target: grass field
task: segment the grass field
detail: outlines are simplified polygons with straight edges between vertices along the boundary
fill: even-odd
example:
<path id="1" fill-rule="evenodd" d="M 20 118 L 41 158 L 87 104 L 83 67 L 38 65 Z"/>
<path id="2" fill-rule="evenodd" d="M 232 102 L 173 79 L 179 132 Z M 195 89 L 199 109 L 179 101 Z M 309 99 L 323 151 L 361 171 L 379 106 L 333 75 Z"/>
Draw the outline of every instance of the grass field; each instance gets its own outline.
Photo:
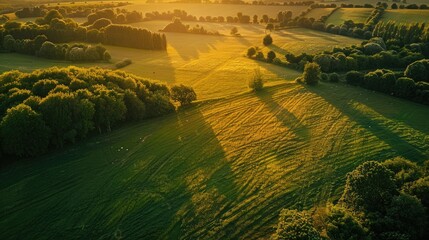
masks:
<path id="1" fill-rule="evenodd" d="M 310 18 L 314 18 L 315 20 L 319 20 L 320 18 L 324 16 L 328 16 L 334 9 L 335 8 L 315 8 L 310 11 L 310 12 L 305 15 L 305 17 Z"/>
<path id="2" fill-rule="evenodd" d="M 381 21 L 394 21 L 400 23 L 416 23 L 416 22 L 429 24 L 429 10 L 416 10 L 400 9 L 398 10 L 387 10 L 383 15 L 381 19 Z"/>
<path id="3" fill-rule="evenodd" d="M 166 33 L 169 45 L 167 51 L 151 51 L 109 46 L 107 47 L 113 57 L 112 62 L 117 62 L 124 58 L 132 58 L 133 64 L 122 69 L 143 77 L 162 81 L 169 84 L 176 84 L 180 83 L 193 86 L 197 93 L 199 99 L 217 98 L 247 91 L 247 82 L 252 76 L 255 68 L 260 68 L 269 86 L 281 83 L 285 80 L 291 80 L 301 75 L 298 71 L 252 60 L 244 56 L 250 46 L 262 46 L 262 39 L 264 35 L 264 27 L 257 25 L 239 25 L 204 23 L 205 28 L 218 30 L 226 36 L 209 36 L 192 34 Z M 290 30 L 273 33 L 274 44 L 271 48 L 283 59 L 285 49 L 294 53 L 308 52 L 313 53 L 325 50 L 330 50 L 335 46 L 343 46 L 357 44 L 360 40 L 304 29 L 288 29 Z M 73 63 L 41 59 L 30 56 L 10 54 L 8 58 L 0 58 L 0 71 L 15 69 L 26 71 L 53 66 L 66 66 Z M 133 24 L 134 26 L 143 27 L 155 31 L 164 27 L 169 22 L 163 21 L 152 21 Z M 236 25 L 242 37 L 235 37 L 229 36 L 230 29 Z M 97 65 L 103 67 L 112 67 L 112 64 L 101 64 L 85 63 L 78 66 L 90 66 Z M 265 53 L 270 48 L 264 48 Z M 192 25 L 197 23 L 188 23 Z"/>
<path id="4" fill-rule="evenodd" d="M 347 173 L 365 160 L 381 160 L 399 155 L 421 162 L 429 157 L 429 126 L 426 122 L 429 110 L 426 106 L 341 84 L 324 84 L 309 89 L 293 82 L 267 89 L 258 95 L 248 93 L 230 98 L 207 102 L 172 115 L 121 128 L 111 134 L 98 137 L 69 148 L 64 151 L 0 170 L 0 239 L 24 239 L 29 236 L 35 239 L 58 239 L 72 236 L 81 239 L 210 239 L 255 239 L 271 235 L 279 210 L 285 207 L 308 208 L 338 197 Z"/>
<path id="5" fill-rule="evenodd" d="M 339 25 L 343 23 L 347 20 L 352 20 L 356 23 L 365 23 L 365 22 L 370 15 L 373 10 L 374 9 L 366 8 L 342 8 L 337 10 L 327 19 L 326 24 L 330 24 Z"/>

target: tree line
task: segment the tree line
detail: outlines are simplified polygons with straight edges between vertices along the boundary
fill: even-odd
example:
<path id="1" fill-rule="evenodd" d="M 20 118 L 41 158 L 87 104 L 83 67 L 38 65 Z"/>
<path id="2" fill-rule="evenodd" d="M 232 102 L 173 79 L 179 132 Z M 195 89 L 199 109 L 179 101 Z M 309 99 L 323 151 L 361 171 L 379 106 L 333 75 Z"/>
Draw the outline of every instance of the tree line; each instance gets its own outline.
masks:
<path id="1" fill-rule="evenodd" d="M 42 17 L 51 10 L 58 10 L 63 16 L 71 18 L 80 17 L 86 17 L 90 14 L 98 10 L 125 6 L 129 4 L 125 2 L 111 3 L 103 2 L 105 3 L 94 3 L 92 4 L 88 3 L 84 5 L 76 5 L 72 4 L 66 5 L 55 5 L 51 6 L 50 4 L 43 4 L 39 6 L 33 7 L 25 7 L 16 11 L 15 14 L 18 18 L 25 18 Z"/>
<path id="2" fill-rule="evenodd" d="M 294 240 L 298 239 L 319 240 L 325 239 L 340 240 L 348 240 L 352 239 L 361 240 L 418 240 L 429 239 L 429 160 L 420 165 L 400 157 L 396 157 L 383 162 L 369 161 L 362 164 L 348 174 L 341 198 L 334 204 L 328 204 L 326 210 L 312 211 L 302 211 L 290 209 L 283 209 L 280 213 L 277 228 L 271 239 Z"/>
<path id="3" fill-rule="evenodd" d="M 49 149 L 60 148 L 67 144 L 71 144 L 86 138 L 94 130 L 100 133 L 105 132 L 110 132 L 113 127 L 123 122 L 133 121 L 160 116 L 173 112 L 176 108 L 171 101 L 178 101 L 183 105 L 187 105 L 197 98 L 192 88 L 181 85 L 170 88 L 163 84 L 155 83 L 121 71 L 115 71 L 98 68 L 80 68 L 76 67 L 56 68 L 37 70 L 31 73 L 24 73 L 17 71 L 9 71 L 0 75 L 0 148 L 4 154 L 19 157 L 31 157 L 46 153 Z"/>
<path id="4" fill-rule="evenodd" d="M 101 61 L 110 61 L 111 57 L 110 53 L 106 49 L 106 48 L 100 45 L 94 46 L 83 44 L 56 44 L 49 41 L 45 35 L 40 35 L 33 39 L 16 39 L 11 35 L 6 35 L 3 40 L 3 49 L 7 51 L 30 55 L 34 55 L 38 57 L 50 59 L 67 60 L 77 62 L 81 62 L 88 61 L 86 62 Z"/>
<path id="5" fill-rule="evenodd" d="M 167 43 L 166 38 L 164 34 L 154 33 L 148 30 L 144 29 L 112 24 L 107 25 L 100 29 L 89 29 L 79 25 L 71 19 L 65 18 L 56 10 L 50 10 L 44 17 L 37 20 L 36 23 L 31 23 L 22 24 L 18 22 L 8 22 L 0 27 L 0 44 L 3 45 L 3 39 L 5 35 L 10 35 L 17 39 L 33 39 L 40 35 L 44 35 L 48 37 L 49 41 L 56 43 L 77 42 L 87 42 L 98 43 L 98 42 L 126 47 L 154 50 L 165 50 Z"/>
<path id="6" fill-rule="evenodd" d="M 260 50 L 256 51 L 252 50 L 248 56 L 257 60 L 271 62 L 274 64 L 299 70 L 303 70 L 306 62 L 315 62 L 321 66 L 323 72 L 341 72 L 353 70 L 368 70 L 380 68 L 400 68 L 404 69 L 410 64 L 414 62 L 425 58 L 429 58 L 429 42 L 423 42 L 403 45 L 398 39 L 392 39 L 386 42 L 381 37 L 377 37 L 363 42 L 358 46 L 354 45 L 349 47 L 340 48 L 336 47 L 331 51 L 326 51 L 315 55 L 303 53 L 297 55 L 290 53 L 286 53 L 283 59 L 277 56 L 273 59 L 266 57 Z M 272 44 L 273 40 L 270 35 L 266 35 L 263 40 L 264 45 Z"/>
<path id="7" fill-rule="evenodd" d="M 429 105 L 429 59 L 423 59 L 415 62 L 409 65 L 403 73 L 396 73 L 391 70 L 385 69 L 380 69 L 366 73 L 366 74 L 356 71 L 347 72 L 346 77 L 346 82 L 352 85 L 359 86 L 368 89 L 385 93 L 390 95 L 399 97 Z"/>

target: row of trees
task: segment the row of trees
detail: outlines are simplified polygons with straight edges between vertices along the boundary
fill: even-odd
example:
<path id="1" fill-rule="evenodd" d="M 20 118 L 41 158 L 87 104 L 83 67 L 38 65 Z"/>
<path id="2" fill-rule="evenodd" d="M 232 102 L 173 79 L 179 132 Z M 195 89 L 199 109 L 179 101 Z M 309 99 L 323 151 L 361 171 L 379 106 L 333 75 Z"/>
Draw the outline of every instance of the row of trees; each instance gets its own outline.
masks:
<path id="1" fill-rule="evenodd" d="M 51 6 L 48 4 L 43 4 L 39 6 L 35 7 L 25 7 L 15 12 L 15 15 L 19 18 L 43 17 L 48 11 L 52 10 L 56 10 L 60 12 L 63 16 L 71 18 L 80 17 L 86 17 L 90 14 L 98 10 L 102 9 L 113 8 L 118 7 L 125 6 L 129 3 L 123 2 L 112 2 L 110 3 L 106 2 L 101 3 L 91 3 L 93 4 L 88 3 L 84 5 L 76 5 L 70 4 L 66 6 L 62 5 Z"/>
<path id="2" fill-rule="evenodd" d="M 389 21 L 387 22 L 380 22 L 376 25 L 372 34 L 373 36 L 380 37 L 387 41 L 392 39 L 399 42 L 401 45 L 407 44 L 423 42 L 429 42 L 429 30 L 424 23 L 417 23 L 411 24 L 397 23 L 393 21 Z"/>
<path id="3" fill-rule="evenodd" d="M 349 84 L 363 87 L 372 90 L 377 91 L 418 102 L 429 105 L 429 62 L 428 58 L 423 60 L 417 61 L 409 65 L 403 74 L 394 73 L 393 71 L 385 69 L 381 69 L 364 74 L 364 73 L 356 71 L 351 71 L 346 74 L 346 80 Z"/>
<path id="4" fill-rule="evenodd" d="M 111 56 L 107 50 L 102 45 L 94 46 L 82 44 L 56 44 L 49 41 L 45 35 L 40 35 L 33 39 L 15 39 L 10 35 L 5 35 L 3 42 L 3 49 L 10 52 L 15 52 L 23 54 L 34 55 L 39 57 L 51 59 L 66 60 L 78 62 L 87 61 L 102 61 L 100 60 L 109 61 L 111 58 Z"/>
<path id="5" fill-rule="evenodd" d="M 0 41 L 2 41 L 5 35 L 10 35 L 17 39 L 33 39 L 40 35 L 46 35 L 50 41 L 57 43 L 71 42 L 75 41 L 98 42 L 126 47 L 154 50 L 165 50 L 167 45 L 165 35 L 151 32 L 145 29 L 138 28 L 134 28 L 127 26 L 116 25 L 112 24 L 105 26 L 99 30 L 97 29 L 88 30 L 87 28 L 80 26 L 71 19 L 66 19 L 56 10 L 51 10 L 42 18 L 38 22 L 38 24 L 30 23 L 23 25 L 17 22 L 9 22 L 0 27 Z"/>
<path id="6" fill-rule="evenodd" d="M 52 148 L 61 148 L 66 144 L 75 142 L 85 138 L 94 128 L 100 132 L 110 132 L 112 127 L 123 121 L 133 121 L 162 115 L 175 111 L 171 100 L 179 101 L 183 106 L 190 103 L 197 98 L 193 89 L 185 86 L 176 86 L 170 89 L 165 85 L 148 81 L 121 71 L 114 71 L 97 68 L 86 69 L 74 67 L 66 68 L 53 68 L 36 71 L 28 74 L 17 71 L 6 72 L 0 75 L 0 143 L 2 151 L 7 154 L 20 157 L 35 156 L 43 153 Z"/>
<path id="7" fill-rule="evenodd" d="M 322 239 L 343 240 L 350 239 L 367 240 L 371 239 L 388 240 L 423 240 L 429 237 L 428 225 L 429 215 L 429 160 L 422 166 L 399 157 L 381 163 L 374 161 L 365 162 L 348 174 L 343 193 L 337 204 L 328 206 L 326 211 L 319 211 L 313 214 L 308 211 L 301 211 L 285 209 L 281 211 L 276 231 L 272 238 L 285 240 L 304 239 L 315 240 Z M 318 220 L 316 225 L 314 219 Z"/>
<path id="8" fill-rule="evenodd" d="M 167 46 L 167 42 L 165 34 L 154 33 L 146 29 L 132 27 L 130 26 L 113 24 L 106 27 L 102 33 L 102 42 L 109 45 L 113 45 L 144 49 L 153 50 L 166 50 Z"/>
<path id="9" fill-rule="evenodd" d="M 354 70 L 368 70 L 380 68 L 401 68 L 405 69 L 408 65 L 414 62 L 425 58 L 429 58 L 429 43 L 416 43 L 403 46 L 400 40 L 394 39 L 385 42 L 381 37 L 373 38 L 367 41 L 363 41 L 359 46 L 354 46 L 342 48 L 335 48 L 329 52 L 328 51 L 314 55 L 304 53 L 297 55 L 290 53 L 285 54 L 285 61 L 277 57 L 271 61 L 275 64 L 299 70 L 303 70 L 306 62 L 315 62 L 320 65 L 323 72 L 340 72 Z"/>
<path id="10" fill-rule="evenodd" d="M 128 23 L 139 22 L 143 20 L 143 16 L 141 12 L 133 11 L 130 12 L 124 9 L 120 9 L 116 12 L 112 9 L 102 9 L 104 10 L 99 10 L 87 15 L 87 21 L 82 25 L 87 26 L 91 25 L 95 22 L 100 19 L 108 19 L 113 23 L 121 24 Z"/>

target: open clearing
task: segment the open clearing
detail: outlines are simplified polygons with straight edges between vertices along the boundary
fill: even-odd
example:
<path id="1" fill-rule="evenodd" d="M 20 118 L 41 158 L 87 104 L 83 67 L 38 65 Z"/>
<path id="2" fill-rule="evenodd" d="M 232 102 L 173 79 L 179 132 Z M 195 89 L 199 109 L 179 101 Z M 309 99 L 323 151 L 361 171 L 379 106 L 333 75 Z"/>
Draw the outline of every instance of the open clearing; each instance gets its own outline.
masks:
<path id="1" fill-rule="evenodd" d="M 429 126 L 426 122 L 429 110 L 426 106 L 341 84 L 323 84 L 310 88 L 294 83 L 288 83 L 267 89 L 258 95 L 249 93 L 230 98 L 203 103 L 179 113 L 129 126 L 71 147 L 62 152 L 0 170 L 0 219 L 1 239 L 23 239 L 29 236 L 33 238 L 59 239 L 69 236 L 88 239 L 159 239 L 256 239 L 271 234 L 279 212 L 284 207 L 304 208 L 320 205 L 339 196 L 347 173 L 363 162 L 369 160 L 381 160 L 400 155 L 415 161 L 423 161 L 429 157 Z"/>
<path id="2" fill-rule="evenodd" d="M 339 25 L 343 24 L 345 20 L 351 20 L 356 23 L 365 23 L 365 22 L 370 15 L 373 10 L 374 9 L 368 8 L 341 8 L 337 10 L 327 19 L 326 24 L 330 24 Z"/>
<path id="3" fill-rule="evenodd" d="M 424 23 L 428 24 L 429 22 L 429 10 L 415 10 L 403 9 L 400 9 L 396 10 L 386 10 L 381 19 L 381 21 L 394 21 L 400 23 L 407 23 L 407 24 L 419 22 L 420 23 Z"/>
<path id="4" fill-rule="evenodd" d="M 111 62 L 116 62 L 129 57 L 134 63 L 122 69 L 143 77 L 162 81 L 168 84 L 182 84 L 191 85 L 197 93 L 199 99 L 217 98 L 248 91 L 247 82 L 253 75 L 254 69 L 260 68 L 269 86 L 281 83 L 285 80 L 292 80 L 301 75 L 301 72 L 249 59 L 245 55 L 248 48 L 252 46 L 262 46 L 262 39 L 264 35 L 264 27 L 259 25 L 240 25 L 209 23 L 199 24 L 210 30 L 216 29 L 226 36 L 213 36 L 177 33 L 166 33 L 169 46 L 167 51 L 150 51 L 119 47 L 107 46 L 113 58 Z M 335 46 L 346 46 L 359 43 L 360 40 L 304 29 L 297 28 L 273 33 L 274 45 L 269 47 L 277 52 L 279 58 L 284 59 L 285 50 L 295 53 L 307 52 L 312 53 L 331 49 Z M 0 59 L 0 72 L 15 69 L 26 71 L 53 66 L 65 66 L 69 65 L 88 66 L 98 66 L 111 68 L 112 64 L 98 63 L 92 63 L 76 64 L 68 62 L 42 59 L 30 56 L 15 54 L 8 54 Z M 155 31 L 163 28 L 169 22 L 165 21 L 151 21 L 132 24 L 134 26 L 143 27 Z M 229 35 L 230 29 L 236 25 L 242 37 L 233 37 Z M 198 23 L 187 22 L 192 26 Z M 263 52 L 267 52 L 269 48 L 264 48 Z"/>

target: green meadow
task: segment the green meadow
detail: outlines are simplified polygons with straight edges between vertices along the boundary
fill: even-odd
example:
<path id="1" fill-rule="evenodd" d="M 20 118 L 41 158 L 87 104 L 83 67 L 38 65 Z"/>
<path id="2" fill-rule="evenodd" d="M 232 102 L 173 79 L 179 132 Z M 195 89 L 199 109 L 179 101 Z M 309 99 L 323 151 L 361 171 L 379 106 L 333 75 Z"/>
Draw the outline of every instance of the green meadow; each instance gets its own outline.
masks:
<path id="1" fill-rule="evenodd" d="M 9 227 L 0 232 L 1 239 L 33 237 L 52 239 L 74 236 L 78 238 L 150 238 L 183 238 L 188 239 L 209 238 L 257 239 L 271 234 L 280 209 L 286 207 L 308 209 L 339 197 L 347 173 L 366 160 L 382 160 L 400 155 L 417 162 L 429 156 L 429 126 L 424 122 L 429 113 L 426 106 L 345 85 L 323 84 L 316 87 L 307 87 L 294 83 L 285 83 L 265 90 L 259 94 L 249 93 L 197 104 L 172 115 L 123 127 L 108 135 L 99 136 L 59 152 L 8 167 L 0 171 L 1 216 L 0 225 Z"/>

